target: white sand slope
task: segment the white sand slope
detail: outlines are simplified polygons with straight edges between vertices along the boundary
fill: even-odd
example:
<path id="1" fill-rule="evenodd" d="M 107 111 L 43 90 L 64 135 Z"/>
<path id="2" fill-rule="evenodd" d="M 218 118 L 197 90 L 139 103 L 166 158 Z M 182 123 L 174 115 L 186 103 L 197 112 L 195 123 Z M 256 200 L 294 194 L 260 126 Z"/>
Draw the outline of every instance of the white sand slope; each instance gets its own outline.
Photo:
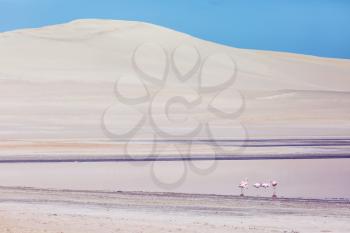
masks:
<path id="1" fill-rule="evenodd" d="M 131 60 L 134 49 L 138 46 L 148 42 L 162 46 L 169 53 L 178 46 L 196 46 L 202 58 L 218 53 L 230 55 L 236 63 L 237 71 L 236 81 L 231 88 L 242 91 L 245 101 L 245 108 L 238 120 L 247 128 L 249 138 L 276 138 L 343 137 L 350 136 L 350 60 L 331 59 L 284 53 L 249 50 L 232 48 L 205 41 L 171 30 L 146 23 L 109 20 L 77 20 L 70 23 L 34 29 L 19 30 L 0 34 L 0 155 L 35 153 L 105 153 L 118 151 L 119 146 L 113 144 L 101 129 L 101 118 L 103 111 L 117 101 L 113 91 L 115 81 L 124 76 L 131 77 L 135 76 Z M 160 72 L 158 68 L 161 64 L 156 59 L 162 56 L 151 52 L 143 69 L 155 73 Z M 140 92 L 135 80 L 131 78 L 118 87 L 128 94 L 137 96 Z M 120 122 L 134 122 L 135 115 L 118 107 L 115 114 L 124 118 L 115 125 L 119 131 Z M 225 71 L 225 64 L 213 57 L 216 67 L 212 68 L 213 80 L 219 79 Z M 179 55 L 179 67 L 185 67 L 192 62 L 192 55 L 185 52 Z M 187 90 L 175 84 L 169 86 L 167 94 L 188 95 Z M 223 97 L 218 101 L 229 108 L 236 103 L 229 97 Z M 203 122 L 211 118 L 199 109 L 194 115 L 200 115 Z M 180 127 L 174 127 L 164 122 L 161 126 L 182 132 Z M 216 126 L 219 131 L 230 127 L 229 123 L 223 123 Z M 146 133 L 152 127 L 146 124 Z M 181 109 L 174 110 L 181 115 Z"/>

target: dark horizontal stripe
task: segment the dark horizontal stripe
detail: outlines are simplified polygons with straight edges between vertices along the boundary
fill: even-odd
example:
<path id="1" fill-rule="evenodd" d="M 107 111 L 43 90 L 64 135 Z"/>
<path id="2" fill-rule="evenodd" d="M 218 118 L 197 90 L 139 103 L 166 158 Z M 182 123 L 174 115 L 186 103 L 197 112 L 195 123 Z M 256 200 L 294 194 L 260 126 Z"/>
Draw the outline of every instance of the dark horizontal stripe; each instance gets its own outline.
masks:
<path id="1" fill-rule="evenodd" d="M 335 155 L 327 154 L 316 154 L 302 155 L 288 154 L 280 155 L 248 156 L 219 156 L 213 157 L 207 156 L 185 157 L 176 157 L 164 156 L 132 159 L 128 157 L 109 157 L 89 158 L 85 157 L 75 158 L 49 158 L 45 159 L 41 158 L 39 159 L 35 158 L 25 159 L 4 159 L 0 160 L 0 163 L 70 163 L 74 162 L 91 163 L 114 162 L 137 162 L 160 161 L 200 161 L 223 160 L 293 160 L 316 159 L 341 159 L 350 158 L 350 152 L 347 154 L 333 154 Z"/>

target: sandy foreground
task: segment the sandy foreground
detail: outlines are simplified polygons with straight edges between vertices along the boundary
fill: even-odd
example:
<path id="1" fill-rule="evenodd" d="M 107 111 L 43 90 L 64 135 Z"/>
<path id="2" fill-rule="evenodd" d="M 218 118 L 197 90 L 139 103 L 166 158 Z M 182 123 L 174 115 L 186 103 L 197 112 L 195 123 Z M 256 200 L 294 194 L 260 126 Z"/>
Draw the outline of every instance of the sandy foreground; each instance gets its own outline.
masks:
<path id="1" fill-rule="evenodd" d="M 326 200 L 283 199 L 274 200 L 267 198 L 207 195 L 164 193 L 125 192 L 106 192 L 38 189 L 24 188 L 14 188 L 0 187 L 0 232 L 26 233 L 33 232 L 65 232 L 69 233 L 88 232 L 213 232 L 327 232 L 350 232 L 350 202 L 342 200 Z"/>

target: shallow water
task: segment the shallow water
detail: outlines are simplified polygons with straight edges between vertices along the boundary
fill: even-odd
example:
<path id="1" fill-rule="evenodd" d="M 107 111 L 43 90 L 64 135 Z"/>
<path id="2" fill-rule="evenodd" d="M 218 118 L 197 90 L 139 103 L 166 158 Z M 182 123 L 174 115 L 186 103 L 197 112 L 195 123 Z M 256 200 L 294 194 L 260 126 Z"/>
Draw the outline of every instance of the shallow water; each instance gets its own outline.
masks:
<path id="1" fill-rule="evenodd" d="M 71 189 L 103 190 L 181 192 L 192 193 L 225 194 L 237 195 L 241 193 L 237 185 L 243 178 L 248 178 L 250 186 L 245 192 L 246 195 L 255 196 L 272 196 L 273 189 L 255 189 L 251 184 L 258 182 L 268 182 L 272 180 L 278 180 L 277 195 L 287 197 L 320 198 L 350 198 L 350 188 L 348 179 L 350 175 L 350 159 L 328 159 L 320 160 L 270 160 L 248 161 L 217 161 L 216 166 L 210 167 L 216 161 L 179 161 L 167 162 L 163 161 L 153 162 L 132 162 L 72 163 L 26 163 L 0 164 L 0 186 L 25 186 L 45 188 Z M 177 184 L 169 185 L 180 180 Z"/>

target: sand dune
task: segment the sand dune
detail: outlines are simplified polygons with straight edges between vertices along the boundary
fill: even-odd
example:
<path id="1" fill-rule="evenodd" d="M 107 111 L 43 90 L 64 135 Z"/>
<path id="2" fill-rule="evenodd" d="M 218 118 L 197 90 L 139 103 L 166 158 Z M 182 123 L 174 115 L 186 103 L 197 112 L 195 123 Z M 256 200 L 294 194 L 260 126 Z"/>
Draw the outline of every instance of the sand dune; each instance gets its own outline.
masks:
<path id="1" fill-rule="evenodd" d="M 75 144 L 76 149 L 83 144 L 81 152 L 93 154 L 105 153 L 112 150 L 118 154 L 118 145 L 112 145 L 101 128 L 101 117 L 104 111 L 117 100 L 113 90 L 115 82 L 123 76 L 135 77 L 131 60 L 134 49 L 143 43 L 150 42 L 161 46 L 170 54 L 173 49 L 185 45 L 196 46 L 202 59 L 213 54 L 227 54 L 236 61 L 237 75 L 232 89 L 241 91 L 245 101 L 245 109 L 237 120 L 246 127 L 249 138 L 293 138 L 348 137 L 350 128 L 350 61 L 293 54 L 232 48 L 205 41 L 171 30 L 146 23 L 108 20 L 76 20 L 66 24 L 0 33 L 0 139 L 14 146 L 1 144 L 0 155 L 30 153 L 30 150 L 22 150 L 20 145 L 25 144 L 30 145 L 33 150 L 49 154 L 56 151 L 58 144 Z M 209 67 L 214 77 L 210 82 L 219 78 L 225 71 L 225 63 L 213 56 L 214 67 Z M 138 95 L 140 91 L 133 78 L 122 83 L 121 89 L 130 94 Z M 173 83 L 166 94 L 183 96 L 192 94 L 187 89 Z M 110 126 L 119 129 L 120 123 L 133 121 L 135 117 L 120 107 L 115 110 L 122 119 L 119 124 Z M 157 59 L 157 54 L 151 54 L 145 67 L 152 73 L 159 73 Z M 180 65 L 185 67 L 192 62 L 190 54 L 185 52 L 179 55 Z M 210 116 L 200 109 L 192 113 L 204 121 L 210 120 Z M 221 96 L 219 102 L 229 107 L 235 104 L 230 97 Z M 68 146 L 57 150 L 62 154 L 74 153 L 75 149 Z M 230 126 L 230 123 L 220 123 L 216 129 L 220 132 Z M 185 130 L 165 123 L 161 127 L 167 127 L 174 131 Z M 241 135 L 233 130 L 229 137 L 240 139 Z M 145 128 L 146 136 L 152 126 L 146 124 Z M 189 82 L 190 87 L 196 84 Z M 201 138 L 207 137 L 199 134 Z"/>

